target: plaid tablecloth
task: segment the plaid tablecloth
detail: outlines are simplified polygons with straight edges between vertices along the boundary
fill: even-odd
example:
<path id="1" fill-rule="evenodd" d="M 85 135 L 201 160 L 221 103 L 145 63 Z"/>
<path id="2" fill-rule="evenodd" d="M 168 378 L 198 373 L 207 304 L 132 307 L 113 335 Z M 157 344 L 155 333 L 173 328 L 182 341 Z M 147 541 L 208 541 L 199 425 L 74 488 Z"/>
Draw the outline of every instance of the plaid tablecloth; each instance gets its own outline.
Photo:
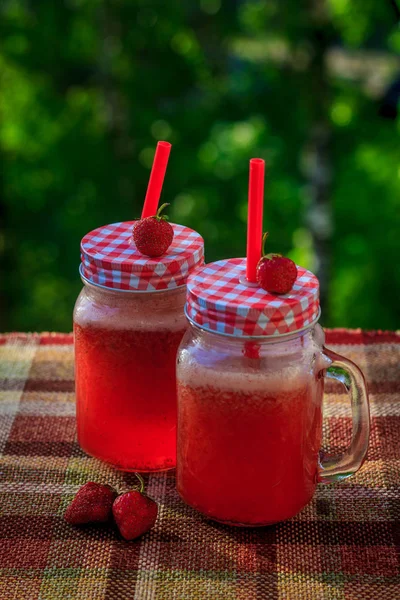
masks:
<path id="1" fill-rule="evenodd" d="M 328 332 L 329 346 L 357 362 L 364 371 L 369 384 L 372 419 L 372 430 L 367 462 L 356 476 L 341 484 L 320 486 L 314 500 L 294 519 L 271 527 L 259 529 L 239 529 L 208 522 L 180 501 L 174 487 L 174 473 L 148 476 L 148 493 L 160 502 L 160 514 L 155 528 L 138 541 L 126 542 L 119 538 L 112 526 L 81 529 L 70 527 L 63 520 L 64 510 L 78 487 L 89 480 L 109 483 L 125 491 L 136 482 L 134 476 L 116 472 L 84 454 L 77 445 L 75 432 L 72 336 L 56 334 L 13 334 L 0 338 L 0 600 L 69 599 L 221 599 L 225 600 L 312 599 L 394 600 L 400 597 L 400 574 L 398 561 L 400 504 L 400 409 L 399 386 L 400 336 L 393 333 L 368 333 L 337 330 Z M 345 447 L 350 433 L 350 410 L 344 390 L 333 388 L 327 395 L 324 441 L 335 451 Z"/>

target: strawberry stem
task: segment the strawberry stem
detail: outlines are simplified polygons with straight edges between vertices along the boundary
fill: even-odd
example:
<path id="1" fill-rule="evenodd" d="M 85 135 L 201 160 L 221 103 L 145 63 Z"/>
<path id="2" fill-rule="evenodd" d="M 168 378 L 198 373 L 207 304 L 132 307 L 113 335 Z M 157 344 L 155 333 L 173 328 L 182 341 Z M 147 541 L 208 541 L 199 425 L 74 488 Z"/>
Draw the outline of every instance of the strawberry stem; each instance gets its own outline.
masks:
<path id="1" fill-rule="evenodd" d="M 265 254 L 265 246 L 267 239 L 269 235 L 268 231 L 263 234 L 262 243 L 262 255 L 264 258 Z"/>
<path id="2" fill-rule="evenodd" d="M 135 472 L 135 476 L 136 476 L 140 483 L 140 487 L 139 492 L 142 493 L 144 492 L 145 488 L 145 484 L 144 480 L 140 474 Z"/>
<path id="3" fill-rule="evenodd" d="M 265 250 L 265 246 L 267 239 L 269 235 L 269 232 L 265 232 L 263 235 L 262 242 L 262 258 L 265 259 L 270 260 L 277 257 L 281 257 L 282 255 L 278 253 L 272 253 L 266 254 Z"/>
<path id="4" fill-rule="evenodd" d="M 163 203 L 158 210 L 156 215 L 155 216 L 156 218 L 160 220 L 161 219 L 165 219 L 169 218 L 165 215 L 161 215 L 161 213 L 166 207 L 170 205 L 170 203 Z"/>
<path id="5" fill-rule="evenodd" d="M 275 258 L 279 258 L 282 257 L 282 254 L 278 253 L 270 253 L 266 255 L 265 254 L 263 258 L 269 260 L 271 260 Z"/>

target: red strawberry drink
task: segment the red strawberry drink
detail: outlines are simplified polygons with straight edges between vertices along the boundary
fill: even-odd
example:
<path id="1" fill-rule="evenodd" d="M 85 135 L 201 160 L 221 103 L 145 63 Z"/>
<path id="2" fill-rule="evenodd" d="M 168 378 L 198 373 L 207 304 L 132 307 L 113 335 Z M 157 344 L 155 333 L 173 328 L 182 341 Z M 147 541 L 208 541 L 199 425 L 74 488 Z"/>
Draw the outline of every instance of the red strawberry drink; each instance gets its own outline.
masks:
<path id="1" fill-rule="evenodd" d="M 126 294 L 121 296 L 119 292 L 94 290 L 87 286 L 75 314 L 76 378 L 78 437 L 80 444 L 85 451 L 124 470 L 152 471 L 174 467 L 176 450 L 176 389 L 175 366 L 177 350 L 186 328 L 183 310 L 185 292 L 184 288 L 170 292 Z M 98 302 L 101 298 L 111 314 L 102 314 L 98 323 Z"/>
<path id="2" fill-rule="evenodd" d="M 176 445 L 176 384 L 175 367 L 177 350 L 187 326 L 183 311 L 185 296 L 187 275 L 203 261 L 203 240 L 197 233 L 179 225 L 173 225 L 173 242 L 162 257 L 151 258 L 140 253 L 132 241 L 133 221 L 106 226 L 93 231 L 83 238 L 81 246 L 82 254 L 81 274 L 85 285 L 78 299 L 74 313 L 77 419 L 78 441 L 86 452 L 123 470 L 142 471 L 157 471 L 175 467 Z"/>
<path id="3" fill-rule="evenodd" d="M 219 354 L 218 365 L 211 370 L 200 362 L 186 374 L 183 366 L 179 372 L 180 421 L 182 425 L 179 431 L 179 490 L 187 503 L 212 517 L 227 523 L 260 525 L 285 519 L 295 514 L 308 503 L 313 495 L 317 480 L 317 462 L 321 439 L 321 421 L 322 379 L 316 382 L 313 375 L 300 367 L 305 350 L 296 339 L 283 344 L 286 351 L 291 348 L 292 354 L 289 360 L 283 349 L 271 344 L 260 344 L 260 358 L 247 358 L 242 352 L 243 344 L 223 341 L 224 350 L 210 333 L 209 340 L 203 339 L 204 346 L 210 343 Z M 312 338 L 307 336 L 308 352 L 312 351 Z"/>
<path id="4" fill-rule="evenodd" d="M 324 334 L 317 322 L 319 316 L 318 281 L 312 273 L 299 267 L 293 289 L 283 295 L 273 295 L 260 287 L 245 283 L 246 263 L 245 259 L 231 259 L 210 264 L 194 273 L 188 280 L 187 312 L 191 325 L 181 344 L 178 362 L 178 437 L 177 488 L 184 501 L 210 518 L 229 524 L 258 526 L 284 520 L 297 513 L 312 499 L 318 480 L 333 481 L 350 475 L 358 469 L 366 452 L 368 436 L 368 405 L 362 374 L 355 365 L 323 348 Z M 328 368 L 328 377 L 345 378 L 359 404 L 354 416 L 354 438 L 350 450 L 339 459 L 330 459 L 321 466 L 319 460 L 322 426 L 322 402 L 325 372 Z"/>

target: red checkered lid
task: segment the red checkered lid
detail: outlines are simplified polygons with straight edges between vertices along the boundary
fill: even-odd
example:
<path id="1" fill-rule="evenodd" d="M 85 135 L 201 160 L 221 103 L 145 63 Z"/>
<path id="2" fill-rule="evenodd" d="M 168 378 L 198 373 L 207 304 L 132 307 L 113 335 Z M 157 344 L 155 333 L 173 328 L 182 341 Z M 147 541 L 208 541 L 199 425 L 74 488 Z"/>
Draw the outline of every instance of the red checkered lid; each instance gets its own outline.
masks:
<path id="1" fill-rule="evenodd" d="M 195 231 L 181 225 L 171 223 L 174 230 L 174 237 L 171 245 L 164 256 L 157 258 L 144 257 L 137 249 L 132 239 L 132 228 L 135 221 L 128 221 L 111 224 L 95 229 L 84 236 L 81 242 L 81 274 L 91 283 L 119 290 L 154 291 L 176 288 L 186 283 L 187 276 L 198 266 L 204 264 L 204 242 L 201 236 Z"/>
<path id="2" fill-rule="evenodd" d="M 233 258 L 208 264 L 199 269 L 189 277 L 187 284 L 187 296 L 186 311 L 189 319 L 202 328 L 218 333 L 239 336 L 278 336 L 299 330 L 313 323 L 319 317 L 319 282 L 315 275 L 302 267 L 298 267 L 298 276 L 292 289 L 287 295 L 273 295 L 254 285 L 246 283 L 246 258 Z"/>

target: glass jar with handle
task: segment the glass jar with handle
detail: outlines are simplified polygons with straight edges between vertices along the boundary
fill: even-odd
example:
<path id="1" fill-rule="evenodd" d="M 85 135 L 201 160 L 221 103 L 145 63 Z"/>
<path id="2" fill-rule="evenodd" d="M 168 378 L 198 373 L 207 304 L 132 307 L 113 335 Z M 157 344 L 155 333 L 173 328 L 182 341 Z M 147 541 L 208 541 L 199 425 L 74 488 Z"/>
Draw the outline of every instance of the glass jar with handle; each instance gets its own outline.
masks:
<path id="1" fill-rule="evenodd" d="M 200 269 L 189 278 L 186 310 L 190 326 L 180 346 L 177 371 L 178 389 L 178 433 L 177 488 L 184 501 L 210 518 L 233 525 L 258 526 L 270 524 L 294 516 L 311 500 L 318 483 L 331 483 L 348 477 L 359 469 L 367 452 L 369 433 L 369 412 L 367 391 L 362 373 L 354 363 L 324 347 L 324 333 L 318 322 L 319 314 L 318 281 L 312 273 L 299 267 L 297 280 L 291 292 L 283 296 L 272 295 L 245 281 L 245 259 L 230 259 L 210 264 Z M 335 379 L 344 385 L 350 397 L 353 420 L 353 429 L 350 447 L 342 456 L 320 458 L 322 430 L 322 402 L 325 378 Z"/>

